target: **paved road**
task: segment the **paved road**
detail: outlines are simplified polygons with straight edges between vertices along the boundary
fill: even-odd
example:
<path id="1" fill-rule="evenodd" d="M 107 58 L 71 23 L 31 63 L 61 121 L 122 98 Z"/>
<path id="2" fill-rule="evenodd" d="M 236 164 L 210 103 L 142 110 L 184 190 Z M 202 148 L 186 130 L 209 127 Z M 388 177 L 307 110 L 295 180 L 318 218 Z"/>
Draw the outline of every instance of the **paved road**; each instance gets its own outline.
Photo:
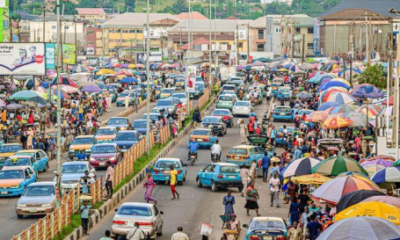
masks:
<path id="1" fill-rule="evenodd" d="M 15 207 L 19 197 L 8 197 L 6 198 L 0 198 L 0 209 L 1 215 L 0 222 L 0 226 L 7 226 L 7 228 L 1 228 L 0 233 L 1 239 L 5 240 L 10 239 L 15 235 L 19 233 L 24 229 L 28 228 L 32 224 L 33 224 L 39 220 L 40 216 L 27 216 L 22 219 L 17 219 L 15 212 Z M 50 163 L 50 167 L 48 171 L 44 173 L 39 173 L 39 181 L 53 181 L 54 177 L 54 170 L 56 170 L 56 160 L 52 160 Z M 112 107 L 110 112 L 108 112 L 99 118 L 100 121 L 104 121 L 111 117 L 116 115 L 126 109 L 123 107 L 116 107 L 115 102 Z M 130 121 L 141 118 L 146 111 L 146 107 L 142 107 L 144 108 L 139 109 L 138 113 L 133 113 L 128 117 Z M 97 176 L 105 176 L 105 170 L 97 170 Z M 62 159 L 62 163 L 63 162 L 67 161 L 67 156 L 64 152 Z M 154 104 L 154 103 L 149 104 L 151 110 Z"/>
<path id="2" fill-rule="evenodd" d="M 214 226 L 214 233 L 212 239 L 220 239 L 222 232 L 221 228 L 222 222 L 219 217 L 224 211 L 224 207 L 221 202 L 226 191 L 213 192 L 208 188 L 198 188 L 195 180 L 197 172 L 211 162 L 209 150 L 199 150 L 199 161 L 193 166 L 188 166 L 188 174 L 187 179 L 183 186 L 177 186 L 177 190 L 181 195 L 181 200 L 170 200 L 171 194 L 169 186 L 161 184 L 157 186 L 153 192 L 153 196 L 158 200 L 158 209 L 164 212 L 164 221 L 163 236 L 158 239 L 165 240 L 170 239 L 178 226 L 182 226 L 185 232 L 189 235 L 190 239 L 201 239 L 200 234 L 199 236 L 201 223 L 208 223 Z M 269 196 L 266 183 L 258 180 L 256 184 L 260 192 L 261 198 L 259 203 L 260 207 L 260 213 L 264 216 L 277 216 L 287 218 L 287 214 L 288 210 L 287 205 L 282 205 L 282 208 L 269 208 Z M 86 240 L 93 240 L 98 239 L 104 236 L 104 231 L 111 228 L 114 211 L 110 211 L 94 229 L 90 230 L 90 236 L 82 238 Z M 223 151 L 223 156 L 232 147 L 240 144 L 239 129 L 236 124 L 233 128 L 229 128 L 227 135 L 219 138 Z M 247 217 L 244 209 L 245 199 L 241 197 L 237 189 L 233 189 L 236 200 L 235 211 L 242 223 L 248 223 L 251 219 L 251 217 Z M 170 157 L 177 157 L 183 159 L 187 159 L 187 150 L 188 136 L 184 136 L 168 155 Z M 144 202 L 144 188 L 138 187 L 124 198 L 124 202 Z M 256 114 L 260 119 L 266 111 L 268 106 L 265 103 L 256 107 Z M 293 124 L 281 123 L 273 123 L 277 128 L 285 124 L 290 126 Z M 280 154 L 283 150 L 278 148 L 277 153 Z M 250 214 L 255 217 L 255 211 Z M 243 232 L 240 239 L 244 238 Z"/>

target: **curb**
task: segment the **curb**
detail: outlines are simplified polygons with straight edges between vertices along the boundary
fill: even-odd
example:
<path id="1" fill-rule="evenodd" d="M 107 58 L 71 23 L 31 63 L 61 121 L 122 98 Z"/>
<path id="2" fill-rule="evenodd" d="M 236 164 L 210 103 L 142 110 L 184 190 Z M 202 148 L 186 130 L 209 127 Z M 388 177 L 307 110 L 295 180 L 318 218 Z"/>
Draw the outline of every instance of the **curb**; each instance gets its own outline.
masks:
<path id="1" fill-rule="evenodd" d="M 89 230 L 99 223 L 104 216 L 109 212 L 113 210 L 115 206 L 119 204 L 127 194 L 128 194 L 145 179 L 146 175 L 146 169 L 150 166 L 154 164 L 158 159 L 166 156 L 169 152 L 177 143 L 181 139 L 192 129 L 192 121 L 178 134 L 177 138 L 173 139 L 158 155 L 156 155 L 154 159 L 149 162 L 147 166 L 143 169 L 129 182 L 122 187 L 118 192 L 114 193 L 113 198 L 106 201 L 100 208 L 93 211 L 90 217 L 89 226 Z M 82 236 L 83 230 L 81 226 L 80 226 L 71 233 L 71 234 L 65 237 L 64 240 L 78 240 Z M 211 101 L 209 103 L 202 112 L 202 116 L 205 111 L 209 110 L 214 103 L 215 103 L 217 99 L 216 97 L 212 97 Z M 127 111 L 131 109 L 125 110 Z"/>

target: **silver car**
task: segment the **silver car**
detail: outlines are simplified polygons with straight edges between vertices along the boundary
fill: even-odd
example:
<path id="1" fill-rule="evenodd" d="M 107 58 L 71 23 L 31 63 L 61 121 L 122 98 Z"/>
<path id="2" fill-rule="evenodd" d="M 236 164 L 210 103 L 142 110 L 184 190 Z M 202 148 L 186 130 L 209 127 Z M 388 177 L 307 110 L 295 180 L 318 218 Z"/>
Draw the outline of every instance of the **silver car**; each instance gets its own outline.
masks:
<path id="1" fill-rule="evenodd" d="M 59 204 L 56 198 L 56 182 L 37 182 L 31 184 L 27 187 L 22 195 L 18 201 L 16 207 L 16 213 L 18 218 L 21 219 L 25 215 L 44 215 L 48 213 L 53 212 L 58 205 Z"/>
<path id="2" fill-rule="evenodd" d="M 82 161 L 74 161 L 72 162 L 67 162 L 63 163 L 61 167 L 62 171 L 61 182 L 61 188 L 68 192 L 76 187 L 80 181 L 85 175 L 85 171 L 89 171 L 89 176 L 94 180 L 96 177 L 96 172 L 94 168 L 88 163 L 90 162 Z M 55 176 L 54 181 L 56 181 L 57 180 Z M 53 172 L 56 174 L 57 176 L 57 172 Z"/>
<path id="3" fill-rule="evenodd" d="M 145 203 L 131 202 L 127 202 L 122 204 L 120 208 L 116 209 L 116 213 L 113 219 L 113 222 L 111 228 L 112 234 L 118 238 L 118 236 L 126 236 L 128 231 L 134 227 L 135 221 L 139 224 L 141 229 L 153 239 L 157 239 L 157 236 L 162 236 L 163 220 L 162 216 L 163 212 L 158 210 L 153 204 Z"/>
<path id="4" fill-rule="evenodd" d="M 232 112 L 233 116 L 242 115 L 250 116 L 249 115 L 252 110 L 252 107 L 250 101 L 237 101 L 234 105 L 232 109 Z"/>

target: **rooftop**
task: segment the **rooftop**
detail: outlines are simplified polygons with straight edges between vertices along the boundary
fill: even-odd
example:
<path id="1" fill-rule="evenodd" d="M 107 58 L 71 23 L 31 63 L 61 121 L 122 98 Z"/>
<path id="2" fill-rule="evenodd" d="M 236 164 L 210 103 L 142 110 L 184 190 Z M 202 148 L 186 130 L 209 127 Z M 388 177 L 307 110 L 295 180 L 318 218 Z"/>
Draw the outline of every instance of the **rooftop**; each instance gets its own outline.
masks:
<path id="1" fill-rule="evenodd" d="M 213 31 L 220 32 L 234 32 L 236 29 L 236 25 L 235 21 L 223 20 L 219 19 L 213 20 L 211 20 L 211 24 Z M 208 20 L 193 20 L 192 22 L 192 26 L 193 32 L 207 32 L 208 34 L 209 30 L 210 20 L 206 19 Z M 178 32 L 182 31 L 183 32 L 188 31 L 188 20 L 182 20 L 168 31 L 171 32 Z"/>
<path id="2" fill-rule="evenodd" d="M 202 37 L 200 38 L 198 38 L 194 40 L 193 39 L 192 46 L 195 45 L 209 44 L 209 40 L 206 39 Z M 183 45 L 179 48 L 182 50 L 188 50 L 189 44 L 190 43 L 188 43 Z"/>
<path id="3" fill-rule="evenodd" d="M 399 8 L 400 10 L 400 1 L 398 0 L 382 1 L 384 0 L 345 0 L 347 1 L 343 1 L 334 7 L 330 9 L 323 13 L 319 16 L 320 18 L 343 10 L 354 9 L 361 9 L 368 10 L 374 12 L 376 12 L 384 16 L 388 17 L 389 15 L 389 9 L 394 8 L 398 10 Z"/>
<path id="4" fill-rule="evenodd" d="M 207 17 L 200 13 L 196 11 L 192 11 L 191 14 L 191 19 L 208 19 Z M 189 13 L 187 12 L 182 12 L 182 13 L 175 15 L 177 17 L 183 20 L 184 19 L 189 19 Z"/>
<path id="5" fill-rule="evenodd" d="M 122 14 L 121 14 L 107 21 L 103 24 L 103 27 L 107 28 L 114 27 L 121 27 L 130 28 L 139 27 L 143 27 L 144 24 L 146 24 L 146 13 L 137 13 L 127 12 Z M 175 21 L 180 21 L 181 19 L 171 14 L 167 13 L 150 13 L 149 16 L 150 23 L 152 22 L 159 21 L 165 19 L 169 19 Z"/>
<path id="6" fill-rule="evenodd" d="M 372 15 L 371 20 L 383 20 L 388 18 L 387 16 L 379 14 L 379 13 L 365 9 L 346 9 L 330 14 L 319 18 L 322 20 L 364 20 L 365 18 L 364 14 L 367 13 L 377 13 L 378 15 L 377 16 L 373 16 Z"/>
<path id="7" fill-rule="evenodd" d="M 78 15 L 104 15 L 106 14 L 103 8 L 76 8 L 76 9 L 78 13 Z"/>

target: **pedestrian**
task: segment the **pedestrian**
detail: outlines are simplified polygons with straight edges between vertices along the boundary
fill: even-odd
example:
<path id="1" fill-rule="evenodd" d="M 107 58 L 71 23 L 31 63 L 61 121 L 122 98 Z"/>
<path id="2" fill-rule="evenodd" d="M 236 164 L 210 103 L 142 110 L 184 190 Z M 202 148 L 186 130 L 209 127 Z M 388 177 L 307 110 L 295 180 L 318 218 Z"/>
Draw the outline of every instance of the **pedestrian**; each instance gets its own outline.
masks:
<path id="1" fill-rule="evenodd" d="M 251 163 L 249 172 L 251 179 L 251 180 L 253 183 L 256 179 L 257 169 L 257 165 L 256 160 L 253 160 Z"/>
<path id="2" fill-rule="evenodd" d="M 126 97 L 125 95 L 124 103 L 125 101 L 125 109 L 128 109 L 129 108 L 129 104 L 130 98 L 129 93 Z"/>
<path id="3" fill-rule="evenodd" d="M 239 119 L 240 134 L 241 140 L 241 144 L 246 144 L 247 140 L 247 134 L 248 130 L 246 124 L 245 125 L 243 119 Z"/>
<path id="4" fill-rule="evenodd" d="M 235 213 L 234 212 L 233 206 L 235 203 L 235 197 L 231 195 L 231 190 L 228 190 L 227 194 L 223 199 L 223 205 L 225 205 L 225 211 L 224 215 L 226 216 L 230 216 Z"/>
<path id="5" fill-rule="evenodd" d="M 270 180 L 269 182 L 270 194 L 270 207 L 272 207 L 275 200 L 276 206 L 278 208 L 280 208 L 279 203 L 279 194 L 281 183 L 279 178 L 278 177 L 278 172 L 274 172 L 273 176 Z"/>
<path id="6" fill-rule="evenodd" d="M 271 161 L 269 157 L 268 156 L 268 152 L 266 152 L 265 151 L 264 156 L 261 161 L 263 173 L 263 181 L 266 182 L 268 178 L 268 172 L 270 165 L 270 161 Z"/>
<path id="7" fill-rule="evenodd" d="M 107 194 L 106 198 L 112 198 L 113 192 L 113 182 L 114 170 L 112 166 L 110 161 L 107 161 L 106 164 L 107 169 L 106 172 L 106 183 L 105 183 Z"/>
<path id="8" fill-rule="evenodd" d="M 321 226 L 316 219 L 316 213 L 314 213 L 310 216 L 310 220 L 307 224 L 307 228 L 306 226 L 307 231 L 307 235 L 309 240 L 313 240 L 317 239 L 318 236 L 322 228 L 321 227 Z"/>
<path id="9" fill-rule="evenodd" d="M 177 228 L 177 232 L 172 235 L 171 240 L 189 240 L 189 237 L 183 232 L 183 228 L 180 226 Z"/>
<path id="10" fill-rule="evenodd" d="M 154 181 L 153 182 L 152 174 L 150 173 L 147 174 L 147 179 L 143 187 L 146 188 L 145 197 L 144 195 L 145 200 L 147 203 L 152 202 L 154 202 L 154 204 L 157 204 L 157 202 L 152 196 L 152 192 L 154 188 L 156 185 Z"/>
<path id="11" fill-rule="evenodd" d="M 89 219 L 89 210 L 91 207 L 88 203 L 87 201 L 83 201 L 83 205 L 81 207 L 81 223 L 83 230 L 83 235 L 90 235 L 86 232 L 88 231 Z"/>
<path id="12" fill-rule="evenodd" d="M 298 222 L 293 222 L 291 227 L 288 232 L 287 235 L 288 240 L 302 240 L 303 238 L 303 233 L 302 228 L 298 227 Z"/>
<path id="13" fill-rule="evenodd" d="M 247 189 L 246 194 L 246 202 L 245 207 L 247 212 L 247 216 L 250 216 L 249 211 L 250 209 L 256 211 L 257 216 L 261 216 L 258 211 L 259 207 L 257 201 L 259 197 L 257 189 L 255 188 L 255 184 L 253 180 L 250 185 Z"/>
<path id="14" fill-rule="evenodd" d="M 136 94 L 135 99 L 135 112 L 138 113 L 139 98 L 138 94 Z"/>
<path id="15" fill-rule="evenodd" d="M 177 198 L 179 201 L 180 195 L 176 190 L 175 187 L 177 183 L 177 174 L 178 174 L 176 170 L 175 170 L 173 165 L 170 165 L 170 177 L 169 181 L 171 190 L 173 197 L 171 200 L 175 200 Z"/>
<path id="16" fill-rule="evenodd" d="M 303 208 L 303 213 L 301 215 L 301 224 L 303 231 L 304 235 L 306 233 L 306 229 L 308 222 L 309 219 L 313 213 L 314 212 L 309 211 L 309 210 L 308 206 L 307 206 Z"/>
<path id="17" fill-rule="evenodd" d="M 105 233 L 105 237 L 100 238 L 99 240 L 114 240 L 111 238 L 111 234 L 110 230 L 106 230 Z"/>
<path id="18" fill-rule="evenodd" d="M 291 198 L 291 203 L 289 209 L 288 217 L 290 217 L 290 224 L 292 227 L 294 222 L 299 222 L 300 214 L 300 206 L 299 202 L 297 198 Z"/>
<path id="19" fill-rule="evenodd" d="M 243 189 L 241 195 L 243 198 L 245 193 L 246 193 L 248 185 L 248 183 L 250 176 L 249 171 L 246 165 L 244 163 L 241 167 L 240 171 L 240 175 L 243 186 Z"/>
<path id="20" fill-rule="evenodd" d="M 129 240 L 143 240 L 145 239 L 145 235 L 143 230 L 139 228 L 141 227 L 140 226 L 138 222 L 135 222 L 134 225 L 134 227 L 127 232 L 126 239 Z"/>

